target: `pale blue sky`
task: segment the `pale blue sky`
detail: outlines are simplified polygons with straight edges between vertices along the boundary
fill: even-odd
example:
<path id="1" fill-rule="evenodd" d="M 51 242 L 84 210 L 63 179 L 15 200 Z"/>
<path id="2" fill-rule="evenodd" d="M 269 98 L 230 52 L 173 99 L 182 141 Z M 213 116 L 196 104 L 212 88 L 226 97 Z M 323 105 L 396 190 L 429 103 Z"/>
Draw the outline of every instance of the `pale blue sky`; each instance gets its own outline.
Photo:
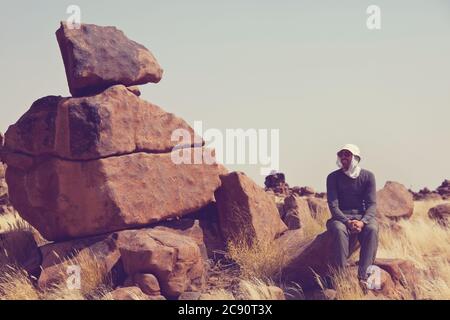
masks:
<path id="1" fill-rule="evenodd" d="M 362 166 L 376 173 L 379 187 L 387 180 L 396 180 L 416 189 L 425 186 L 435 188 L 445 178 L 450 178 L 450 4 L 449 0 L 319 1 L 199 1 L 58 1 L 1 1 L 0 20 L 1 105 L 0 110 L 0 131 L 4 131 L 39 98 L 48 95 L 69 95 L 62 61 L 54 34 L 60 21 L 67 18 L 66 9 L 71 3 L 81 6 L 83 22 L 116 26 L 134 40 L 143 44 L 153 52 L 166 72 L 160 84 L 142 86 L 143 97 L 184 118 L 191 124 L 196 120 L 203 120 L 205 128 L 253 128 L 280 129 L 280 152 L 281 168 L 291 185 L 309 185 L 325 191 L 325 178 L 335 167 L 335 151 L 341 144 L 357 143 L 363 151 Z M 370 32 L 366 27 L 366 8 L 371 4 L 380 5 L 382 15 L 382 30 Z M 262 185 L 263 177 L 259 175 L 259 166 L 233 166 L 229 168 L 243 170 Z"/>

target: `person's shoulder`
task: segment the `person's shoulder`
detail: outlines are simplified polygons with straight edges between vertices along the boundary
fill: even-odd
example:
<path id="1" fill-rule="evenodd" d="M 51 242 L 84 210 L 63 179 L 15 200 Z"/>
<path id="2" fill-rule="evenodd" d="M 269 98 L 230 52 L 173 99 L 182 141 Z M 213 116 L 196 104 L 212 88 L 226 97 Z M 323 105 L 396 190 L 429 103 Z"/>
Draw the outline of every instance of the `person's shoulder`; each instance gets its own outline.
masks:
<path id="1" fill-rule="evenodd" d="M 360 175 L 363 177 L 371 179 L 371 178 L 375 178 L 375 176 L 373 172 L 369 170 L 365 169 L 361 169 L 361 171 Z"/>
<path id="2" fill-rule="evenodd" d="M 336 177 L 336 176 L 343 170 L 339 169 L 337 170 L 336 170 L 330 173 L 327 177 L 327 179 L 331 179 Z"/>

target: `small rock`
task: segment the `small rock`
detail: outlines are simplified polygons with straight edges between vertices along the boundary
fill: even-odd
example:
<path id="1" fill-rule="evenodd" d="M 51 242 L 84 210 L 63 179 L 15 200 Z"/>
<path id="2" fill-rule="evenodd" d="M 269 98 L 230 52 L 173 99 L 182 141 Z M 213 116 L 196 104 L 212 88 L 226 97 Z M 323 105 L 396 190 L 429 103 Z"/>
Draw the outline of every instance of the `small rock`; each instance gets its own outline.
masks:
<path id="1" fill-rule="evenodd" d="M 200 300 L 200 298 L 202 294 L 201 292 L 184 292 L 179 296 L 178 300 L 186 300 L 193 301 Z"/>
<path id="2" fill-rule="evenodd" d="M 445 227 L 450 227 L 450 203 L 446 203 L 438 205 L 432 208 L 428 211 L 428 216 L 432 219 L 434 220 L 441 225 Z"/>
<path id="3" fill-rule="evenodd" d="M 157 296 L 161 295 L 161 293 L 159 283 L 157 278 L 152 274 L 136 274 L 133 276 L 134 282 L 145 294 L 152 296 Z"/>
<path id="4" fill-rule="evenodd" d="M 112 300 L 150 300 L 150 297 L 141 291 L 141 289 L 137 287 L 128 287 L 124 288 L 119 288 L 109 293 L 110 296 Z"/>

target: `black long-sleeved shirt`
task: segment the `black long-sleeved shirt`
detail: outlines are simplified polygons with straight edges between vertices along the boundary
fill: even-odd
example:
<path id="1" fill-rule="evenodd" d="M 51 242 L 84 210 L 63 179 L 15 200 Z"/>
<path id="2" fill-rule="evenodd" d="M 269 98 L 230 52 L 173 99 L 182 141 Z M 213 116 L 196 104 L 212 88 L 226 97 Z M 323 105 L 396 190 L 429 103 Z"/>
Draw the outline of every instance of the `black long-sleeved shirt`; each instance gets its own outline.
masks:
<path id="1" fill-rule="evenodd" d="M 327 194 L 328 204 L 333 218 L 346 224 L 350 220 L 344 213 L 343 211 L 352 210 L 359 210 L 363 216 L 361 221 L 368 225 L 376 216 L 376 183 L 374 174 L 368 170 L 362 169 L 359 176 L 355 179 L 350 178 L 344 173 L 342 168 L 331 173 L 327 178 Z"/>

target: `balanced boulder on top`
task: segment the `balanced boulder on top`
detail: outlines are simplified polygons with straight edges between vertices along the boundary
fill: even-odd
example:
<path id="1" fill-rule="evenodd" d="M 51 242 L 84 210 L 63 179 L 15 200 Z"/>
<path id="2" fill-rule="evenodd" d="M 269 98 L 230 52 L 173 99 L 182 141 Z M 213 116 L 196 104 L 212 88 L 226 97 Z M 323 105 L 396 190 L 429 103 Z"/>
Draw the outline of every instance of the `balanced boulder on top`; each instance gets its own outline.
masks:
<path id="1" fill-rule="evenodd" d="M 104 27 L 91 24 L 81 24 L 80 29 L 70 28 L 66 23 L 62 23 L 56 34 L 64 62 L 67 78 L 71 94 L 76 97 L 89 95 L 100 92 L 113 85 L 118 84 L 129 86 L 146 84 L 150 82 L 157 83 L 161 80 L 163 71 L 154 56 L 147 48 L 127 38 L 123 32 L 113 27 Z"/>

